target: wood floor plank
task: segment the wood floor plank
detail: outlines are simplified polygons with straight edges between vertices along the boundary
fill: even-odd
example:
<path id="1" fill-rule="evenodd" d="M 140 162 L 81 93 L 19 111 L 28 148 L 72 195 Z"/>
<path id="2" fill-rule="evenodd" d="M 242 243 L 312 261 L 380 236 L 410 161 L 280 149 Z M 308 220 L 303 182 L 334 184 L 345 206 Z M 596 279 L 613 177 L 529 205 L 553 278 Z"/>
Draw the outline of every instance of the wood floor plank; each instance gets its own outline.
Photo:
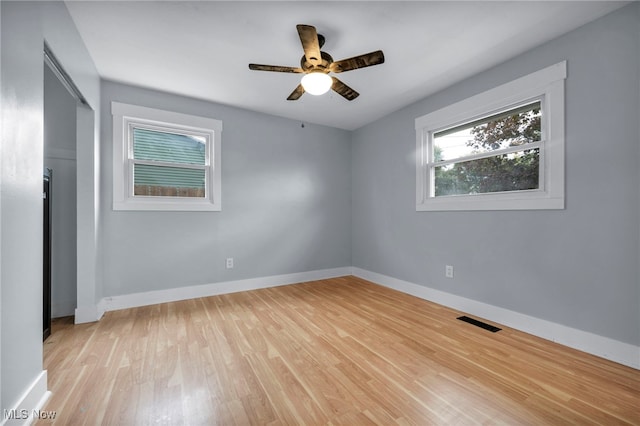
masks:
<path id="1" fill-rule="evenodd" d="M 497 324 L 503 330 L 495 334 L 455 319 L 463 313 L 352 277 L 340 278 L 108 312 L 99 323 L 74 325 L 71 318 L 53 320 L 53 333 L 44 346 L 44 362 L 52 395 L 43 410 L 56 411 L 56 420 L 38 420 L 35 424 L 174 425 L 443 425 L 507 424 L 512 425 L 619 424 L 640 425 L 640 372 Z"/>

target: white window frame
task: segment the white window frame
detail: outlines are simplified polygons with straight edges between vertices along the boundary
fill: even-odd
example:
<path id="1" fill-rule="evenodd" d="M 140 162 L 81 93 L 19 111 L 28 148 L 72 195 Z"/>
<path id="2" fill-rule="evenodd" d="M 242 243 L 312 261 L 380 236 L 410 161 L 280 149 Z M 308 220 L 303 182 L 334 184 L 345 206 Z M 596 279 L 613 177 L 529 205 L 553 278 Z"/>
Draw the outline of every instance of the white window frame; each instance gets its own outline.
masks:
<path id="1" fill-rule="evenodd" d="M 221 211 L 221 142 L 222 122 L 212 118 L 190 115 L 117 102 L 111 102 L 111 109 L 113 120 L 113 210 L 190 211 Z M 204 137 L 206 141 L 205 190 L 205 198 L 162 196 L 135 196 L 133 190 L 133 126 L 160 131 L 193 134 Z M 190 166 L 176 163 L 176 167 Z"/>
<path id="2" fill-rule="evenodd" d="M 565 126 L 564 95 L 564 84 L 567 74 L 565 61 L 558 63 L 415 119 L 416 139 L 416 211 L 424 211 L 564 209 L 564 150 Z M 438 132 L 480 119 L 537 100 L 541 101 L 542 117 L 542 140 L 539 145 L 540 151 L 539 157 L 540 171 L 539 188 L 534 190 L 512 191 L 463 195 L 434 196 L 433 151 L 433 135 Z"/>

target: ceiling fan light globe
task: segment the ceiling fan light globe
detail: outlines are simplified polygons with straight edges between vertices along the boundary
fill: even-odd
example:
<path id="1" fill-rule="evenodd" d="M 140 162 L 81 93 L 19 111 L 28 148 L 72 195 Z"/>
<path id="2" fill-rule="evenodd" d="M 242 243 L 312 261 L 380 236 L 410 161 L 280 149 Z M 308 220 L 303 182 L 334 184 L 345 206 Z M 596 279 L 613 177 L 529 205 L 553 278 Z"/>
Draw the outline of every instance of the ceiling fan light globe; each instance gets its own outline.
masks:
<path id="1" fill-rule="evenodd" d="M 311 72 L 304 75 L 301 80 L 301 83 L 306 92 L 313 95 L 321 95 L 329 91 L 333 83 L 333 81 L 329 75 L 322 72 Z"/>

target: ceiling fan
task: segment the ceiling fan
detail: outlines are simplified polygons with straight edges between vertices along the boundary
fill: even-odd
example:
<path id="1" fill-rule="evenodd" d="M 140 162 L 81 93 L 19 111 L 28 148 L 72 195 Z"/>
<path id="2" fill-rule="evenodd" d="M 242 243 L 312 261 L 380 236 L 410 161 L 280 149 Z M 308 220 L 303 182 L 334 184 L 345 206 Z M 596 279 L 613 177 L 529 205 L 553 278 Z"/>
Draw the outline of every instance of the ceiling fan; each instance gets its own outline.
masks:
<path id="1" fill-rule="evenodd" d="M 325 38 L 316 32 L 316 27 L 301 24 L 296 26 L 302 45 L 304 53 L 300 61 L 300 67 L 279 66 L 256 64 L 249 64 L 249 69 L 253 70 L 304 74 L 300 83 L 289 96 L 286 100 L 297 100 L 306 92 L 315 95 L 321 95 L 332 89 L 350 102 L 359 96 L 357 92 L 334 76 L 330 76 L 329 73 L 339 73 L 384 63 L 384 56 L 382 51 L 380 50 L 334 62 L 332 56 L 320 49 L 324 44 Z"/>

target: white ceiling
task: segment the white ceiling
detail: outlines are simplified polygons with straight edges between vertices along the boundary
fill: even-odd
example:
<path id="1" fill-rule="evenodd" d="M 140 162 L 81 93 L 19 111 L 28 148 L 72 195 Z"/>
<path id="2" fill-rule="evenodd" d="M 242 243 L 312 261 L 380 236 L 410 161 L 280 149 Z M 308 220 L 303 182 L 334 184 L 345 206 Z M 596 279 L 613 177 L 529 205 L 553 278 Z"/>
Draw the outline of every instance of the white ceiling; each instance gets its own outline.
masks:
<path id="1" fill-rule="evenodd" d="M 183 95 L 279 116 L 351 130 L 360 127 L 481 71 L 485 70 L 608 13 L 628 3 L 608 1 L 519 1 L 513 2 L 359 1 L 349 2 L 283 1 L 232 2 L 210 1 L 67 1 L 66 4 L 102 78 Z M 322 96 L 303 95 L 299 101 L 286 101 L 287 97 L 299 83 L 300 74 L 250 71 L 248 63 L 297 66 L 303 53 L 295 24 L 312 25 L 327 38 L 323 48 L 337 60 L 382 49 L 386 60 L 384 64 L 342 73 L 339 78 L 361 94 L 352 103 L 333 92 Z"/>

